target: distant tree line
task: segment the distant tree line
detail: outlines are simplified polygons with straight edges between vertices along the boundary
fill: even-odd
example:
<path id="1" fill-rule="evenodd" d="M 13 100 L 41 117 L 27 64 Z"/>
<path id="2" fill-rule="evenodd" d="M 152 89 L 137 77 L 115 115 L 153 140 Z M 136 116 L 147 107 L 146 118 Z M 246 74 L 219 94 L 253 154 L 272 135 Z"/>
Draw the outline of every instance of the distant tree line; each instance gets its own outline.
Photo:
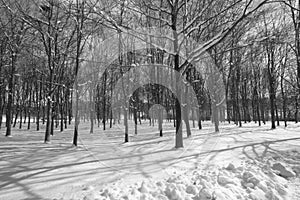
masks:
<path id="1" fill-rule="evenodd" d="M 128 120 L 133 120 L 135 125 L 135 134 L 138 134 L 138 125 L 144 120 L 149 120 L 149 125 L 157 124 L 160 136 L 163 136 L 163 110 L 158 111 L 157 119 L 152 119 L 149 110 L 158 103 L 164 107 L 167 120 L 172 121 L 176 130 L 175 147 L 182 147 L 182 124 L 186 127 L 186 136 L 191 136 L 190 120 L 201 129 L 203 120 L 211 120 L 215 125 L 215 132 L 219 131 L 219 121 L 227 121 L 241 126 L 245 123 L 254 121 L 259 125 L 271 120 L 271 128 L 281 125 L 286 126 L 292 121 L 299 122 L 300 72 L 300 6 L 296 1 L 290 0 L 277 1 L 267 0 L 253 1 L 219 0 L 215 1 L 157 0 L 152 1 L 142 0 L 114 0 L 110 1 L 96 0 L 77 0 L 71 1 L 49 0 L 0 0 L 0 128 L 5 128 L 6 137 L 13 134 L 12 128 L 44 130 L 46 144 L 57 129 L 64 132 L 73 122 L 74 132 L 73 144 L 77 146 L 79 121 L 90 121 L 92 134 L 95 123 L 105 129 L 123 121 L 125 136 L 124 140 L 128 143 Z M 158 67 L 152 67 L 143 77 L 138 73 L 131 79 L 126 73 L 144 64 L 171 66 L 170 71 L 163 71 Z M 176 97 L 167 87 L 157 84 L 145 84 L 131 94 L 127 94 L 130 89 L 130 85 L 147 79 L 159 82 L 168 81 L 175 89 Z M 199 63 L 208 61 L 216 68 L 217 72 L 211 67 L 209 72 L 198 70 Z M 146 44 L 142 50 L 136 50 L 135 41 L 142 38 Z M 175 85 L 181 77 L 184 81 L 184 86 Z M 195 92 L 197 99 L 190 98 L 191 89 Z M 105 43 L 113 37 L 116 43 Z M 220 85 L 224 85 L 224 96 L 220 90 Z M 119 106 L 114 106 L 111 102 L 120 102 Z M 137 27 L 142 27 L 145 32 L 141 32 Z M 157 32 L 152 32 L 152 27 L 156 27 Z M 112 52 L 117 52 L 117 57 L 112 56 Z M 123 77 L 125 81 L 117 85 Z M 130 96 L 129 102 L 123 101 Z M 113 95 L 117 90 L 118 96 Z M 175 73 L 181 74 L 180 78 Z"/>

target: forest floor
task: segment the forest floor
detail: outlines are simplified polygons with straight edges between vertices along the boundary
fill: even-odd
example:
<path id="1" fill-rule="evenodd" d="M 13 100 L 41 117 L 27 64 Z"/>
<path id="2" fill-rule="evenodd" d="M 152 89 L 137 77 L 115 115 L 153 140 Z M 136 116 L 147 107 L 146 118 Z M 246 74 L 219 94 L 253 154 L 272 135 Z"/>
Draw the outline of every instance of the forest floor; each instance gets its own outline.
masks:
<path id="1" fill-rule="evenodd" d="M 93 134 L 89 134 L 89 123 L 80 123 L 79 147 L 71 146 L 73 126 L 63 132 L 55 131 L 50 144 L 43 144 L 44 131 L 25 130 L 13 129 L 11 138 L 5 137 L 5 130 L 0 128 L 0 200 L 33 199 L 164 199 L 294 199 L 300 199 L 300 183 L 298 173 L 300 169 L 300 124 L 289 123 L 288 128 L 279 127 L 275 130 L 270 130 L 270 124 L 259 126 L 254 123 L 243 124 L 243 127 L 238 127 L 232 124 L 224 123 L 220 125 L 220 133 L 214 133 L 214 126 L 209 122 L 204 122 L 202 131 L 192 127 L 192 137 L 187 138 L 184 130 L 184 148 L 175 149 L 175 135 L 172 123 L 164 122 L 164 137 L 159 137 L 157 127 L 149 126 L 149 122 L 143 122 L 138 128 L 138 135 L 134 135 L 133 124 L 130 124 L 130 143 L 124 143 L 123 126 L 117 126 L 103 132 L 102 127 L 96 127 Z M 295 176 L 283 178 L 279 172 L 270 168 L 275 163 L 283 163 Z M 252 184 L 251 179 L 256 179 Z"/>

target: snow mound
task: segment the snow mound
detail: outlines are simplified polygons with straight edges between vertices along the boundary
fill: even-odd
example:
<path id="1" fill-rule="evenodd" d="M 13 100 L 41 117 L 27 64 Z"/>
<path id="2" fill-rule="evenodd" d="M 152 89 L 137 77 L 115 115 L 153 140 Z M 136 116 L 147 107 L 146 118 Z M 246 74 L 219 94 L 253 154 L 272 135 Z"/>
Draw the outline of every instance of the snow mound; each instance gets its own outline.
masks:
<path id="1" fill-rule="evenodd" d="M 99 191 L 94 190 L 93 195 L 89 194 L 82 199 L 113 200 L 212 200 L 240 200 L 244 199 L 257 200 L 268 200 L 266 199 L 282 200 L 287 199 L 288 187 L 288 180 L 277 174 L 268 166 L 259 166 L 255 164 L 243 163 L 239 166 L 235 166 L 231 163 L 226 167 L 215 166 L 209 169 L 203 170 L 198 169 L 196 170 L 186 172 L 180 175 L 175 174 L 164 180 L 160 180 L 146 179 L 131 185 L 127 185 L 119 181 L 116 183 L 107 185 Z"/>

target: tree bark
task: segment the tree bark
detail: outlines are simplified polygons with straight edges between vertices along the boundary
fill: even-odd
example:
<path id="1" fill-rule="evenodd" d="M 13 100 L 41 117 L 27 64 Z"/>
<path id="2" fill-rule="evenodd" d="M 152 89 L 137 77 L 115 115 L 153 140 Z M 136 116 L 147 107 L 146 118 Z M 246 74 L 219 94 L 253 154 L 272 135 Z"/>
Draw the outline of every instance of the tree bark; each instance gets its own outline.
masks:
<path id="1" fill-rule="evenodd" d="M 10 137 L 11 135 L 11 123 L 12 117 L 13 101 L 14 83 L 15 65 L 15 58 L 16 60 L 15 52 L 12 52 L 11 55 L 11 68 L 9 81 L 8 88 L 8 99 L 6 113 L 6 137 Z"/>

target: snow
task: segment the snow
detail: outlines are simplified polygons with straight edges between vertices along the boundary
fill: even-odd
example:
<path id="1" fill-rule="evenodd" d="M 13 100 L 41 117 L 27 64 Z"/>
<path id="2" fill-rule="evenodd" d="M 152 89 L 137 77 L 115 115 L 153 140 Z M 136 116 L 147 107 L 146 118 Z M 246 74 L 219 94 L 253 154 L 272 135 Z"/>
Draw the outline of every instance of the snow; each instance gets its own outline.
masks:
<path id="1" fill-rule="evenodd" d="M 269 176 L 273 171 L 262 170 L 255 165 L 248 164 L 243 167 L 241 167 L 234 171 L 230 171 L 225 168 L 218 168 L 216 167 L 210 170 L 197 170 L 189 171 L 181 175 L 174 175 L 167 179 L 162 181 L 158 181 L 151 179 L 146 179 L 140 183 L 131 185 L 126 187 L 119 187 L 123 184 L 119 183 L 115 184 L 109 184 L 100 191 L 98 198 L 101 199 L 168 199 L 172 200 L 191 199 L 222 199 L 226 200 L 243 199 L 286 199 L 287 189 L 287 181 L 277 177 Z M 276 178 L 280 179 L 280 183 Z"/>
<path id="2" fill-rule="evenodd" d="M 246 124 L 239 128 L 232 124 L 223 123 L 218 134 L 214 133 L 214 126 L 209 122 L 203 122 L 203 130 L 192 129 L 192 138 L 184 138 L 184 149 L 174 149 L 174 131 L 171 123 L 165 122 L 163 126 L 164 137 L 160 137 L 156 127 L 149 126 L 149 122 L 143 121 L 143 124 L 138 126 L 138 135 L 134 136 L 134 126 L 130 121 L 130 143 L 123 143 L 123 129 L 121 125 L 105 131 L 95 127 L 95 134 L 89 134 L 89 123 L 80 123 L 80 146 L 76 148 L 71 146 L 72 130 L 68 129 L 62 133 L 56 131 L 50 144 L 43 144 L 44 132 L 13 129 L 13 138 L 6 138 L 4 129 L 0 129 L 0 199 L 87 199 L 200 199 L 296 199 L 300 196 L 297 192 L 300 188 L 298 175 L 300 170 L 300 149 L 299 140 L 300 124 L 291 124 L 286 128 L 280 127 L 275 130 L 269 130 L 270 124 L 260 127 L 253 123 Z M 284 169 L 298 176 L 294 177 L 284 177 L 278 171 L 271 168 L 277 163 L 281 163 Z"/>

